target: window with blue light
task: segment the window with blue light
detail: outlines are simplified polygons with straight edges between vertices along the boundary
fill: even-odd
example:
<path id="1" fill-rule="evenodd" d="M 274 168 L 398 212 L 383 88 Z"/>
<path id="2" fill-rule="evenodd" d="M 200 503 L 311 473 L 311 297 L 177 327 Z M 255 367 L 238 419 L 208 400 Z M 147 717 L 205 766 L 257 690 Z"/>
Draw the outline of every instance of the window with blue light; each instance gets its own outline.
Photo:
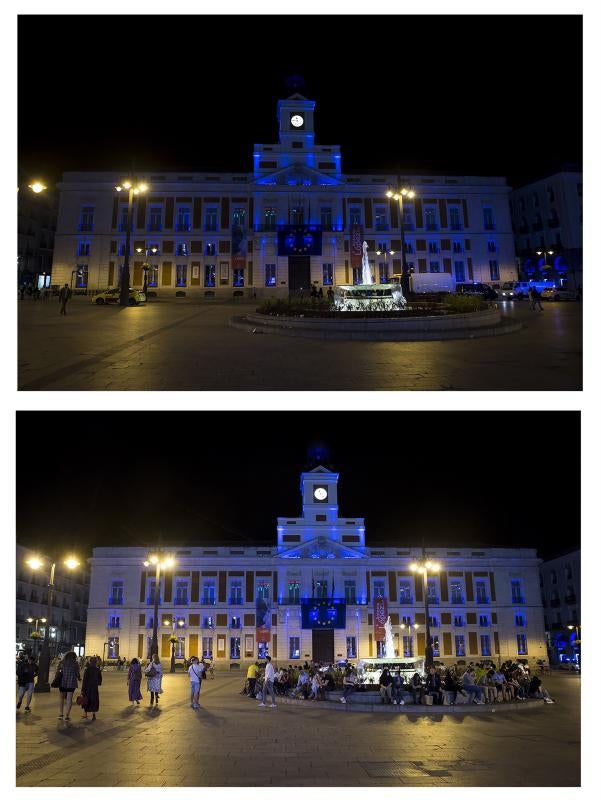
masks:
<path id="1" fill-rule="evenodd" d="M 465 656 L 465 639 L 464 635 L 455 635 L 455 654 L 457 657 L 461 656 Z"/>
<path id="2" fill-rule="evenodd" d="M 357 658 L 356 636 L 346 636 L 346 658 Z"/>
<path id="3" fill-rule="evenodd" d="M 124 584 L 122 580 L 113 581 L 111 587 L 111 594 L 108 602 L 112 605 L 122 605 L 124 598 Z"/>
<path id="4" fill-rule="evenodd" d="M 216 601 L 215 586 L 215 582 L 206 582 L 203 584 L 202 603 L 206 605 L 214 605 Z"/>
<path id="5" fill-rule="evenodd" d="M 294 580 L 295 581 L 289 581 L 288 586 L 288 602 L 292 604 L 298 604 L 300 601 L 300 585 L 298 581 Z"/>
<path id="6" fill-rule="evenodd" d="M 451 230 L 462 230 L 463 227 L 461 211 L 459 206 L 449 206 L 448 210 L 449 222 L 449 226 Z"/>
<path id="7" fill-rule="evenodd" d="M 147 283 L 148 287 L 157 287 L 158 283 L 158 269 L 159 271 L 158 265 L 154 264 L 149 266 L 147 277 L 148 282 Z"/>
<path id="8" fill-rule="evenodd" d="M 151 206 L 149 212 L 148 232 L 158 232 L 162 230 L 162 206 Z"/>
<path id="9" fill-rule="evenodd" d="M 204 616 L 203 619 L 203 628 L 207 629 L 207 628 L 211 629 L 215 627 L 215 618 L 212 616 Z"/>
<path id="10" fill-rule="evenodd" d="M 216 207 L 210 207 L 205 210 L 205 231 L 218 231 L 217 223 L 218 215 L 218 211 Z"/>
<path id="11" fill-rule="evenodd" d="M 213 637 L 202 637 L 202 654 L 203 658 L 208 659 L 213 659 Z"/>
<path id="12" fill-rule="evenodd" d="M 207 242 L 205 246 L 205 255 L 208 256 L 215 256 L 216 254 L 216 243 L 212 242 Z"/>
<path id="13" fill-rule="evenodd" d="M 403 615 L 401 618 L 401 623 L 409 627 L 411 626 L 412 622 L 412 617 L 409 615 Z"/>
<path id="14" fill-rule="evenodd" d="M 439 250 L 438 242 L 434 241 L 429 241 L 428 244 L 428 252 L 432 254 L 436 254 L 440 251 Z"/>
<path id="15" fill-rule="evenodd" d="M 403 643 L 403 657 L 413 657 L 413 636 L 409 635 L 405 635 L 402 637 Z"/>
<path id="16" fill-rule="evenodd" d="M 233 226 L 242 228 L 244 229 L 246 225 L 246 208 L 238 207 L 233 209 L 232 216 L 232 222 Z"/>
<path id="17" fill-rule="evenodd" d="M 324 263 L 322 266 L 323 285 L 333 285 L 333 265 L 330 263 Z"/>
<path id="18" fill-rule="evenodd" d="M 498 251 L 498 248 L 496 240 L 488 240 L 487 243 L 487 251 L 490 253 L 494 253 Z"/>
<path id="19" fill-rule="evenodd" d="M 187 264 L 176 264 L 176 287 L 186 287 L 187 283 Z"/>
<path id="20" fill-rule="evenodd" d="M 437 635 L 431 637 L 432 641 L 432 648 L 433 656 L 439 657 L 440 655 L 440 647 L 439 636 Z"/>
<path id="21" fill-rule="evenodd" d="M 264 225 L 265 231 L 276 231 L 276 224 L 277 214 L 276 209 L 272 207 L 269 207 L 264 209 Z"/>
<path id="22" fill-rule="evenodd" d="M 412 603 L 412 589 L 410 581 L 406 580 L 400 582 L 399 589 L 399 603 L 403 604 L 408 603 Z"/>
<path id="23" fill-rule="evenodd" d="M 79 257 L 84 256 L 90 256 L 90 251 L 91 245 L 89 241 L 80 241 L 78 244 L 77 254 Z"/>
<path id="24" fill-rule="evenodd" d="M 522 593 L 522 589 L 521 580 L 515 579 L 511 581 L 511 597 L 513 603 L 523 603 L 524 599 Z"/>
<path id="25" fill-rule="evenodd" d="M 484 656 L 490 656 L 491 654 L 490 637 L 487 633 L 486 635 L 480 635 L 481 655 Z"/>
<path id="26" fill-rule="evenodd" d="M 458 241 L 456 240 L 452 242 L 452 249 L 453 253 L 463 253 L 463 245 L 462 241 Z"/>
<path id="27" fill-rule="evenodd" d="M 361 207 L 357 206 L 351 206 L 349 210 L 349 225 L 361 225 Z"/>
<path id="28" fill-rule="evenodd" d="M 189 248 L 187 242 L 178 242 L 176 245 L 176 256 L 189 256 Z"/>
<path id="29" fill-rule="evenodd" d="M 434 231 L 438 229 L 438 225 L 436 207 L 432 205 L 433 206 L 426 206 L 424 212 L 425 222 L 425 226 L 426 230 Z"/>
<path id="30" fill-rule="evenodd" d="M 489 264 L 490 278 L 491 281 L 499 281 L 499 266 L 497 260 L 489 260 Z"/>
<path id="31" fill-rule="evenodd" d="M 230 659 L 240 659 L 240 636 L 234 636 L 230 638 Z"/>
<path id="32" fill-rule="evenodd" d="M 109 615 L 108 627 L 113 628 L 120 628 L 120 616 L 118 615 L 111 615 L 110 617 Z"/>
<path id="33" fill-rule="evenodd" d="M 174 603 L 178 605 L 188 605 L 189 584 L 188 580 L 184 579 L 177 579 L 175 583 L 175 594 Z"/>
<path id="34" fill-rule="evenodd" d="M 123 257 L 126 253 L 126 246 L 125 242 L 120 242 L 118 248 L 118 255 Z M 132 247 L 130 242 L 129 253 L 130 257 L 132 253 Z"/>
<path id="35" fill-rule="evenodd" d="M 429 577 L 427 588 L 428 600 L 431 601 L 437 602 L 439 594 L 438 593 L 438 584 L 436 579 L 430 579 Z"/>
<path id="36" fill-rule="evenodd" d="M 527 638 L 525 634 L 520 634 L 516 635 L 518 655 L 527 655 L 528 653 Z"/>
<path id="37" fill-rule="evenodd" d="M 489 602 L 488 587 L 488 583 L 484 580 L 475 580 L 476 602 L 485 604 Z"/>
<path id="38" fill-rule="evenodd" d="M 88 284 L 88 267 L 87 263 L 85 264 L 78 264 L 76 268 L 76 280 L 75 284 L 76 288 L 87 288 Z"/>
<path id="39" fill-rule="evenodd" d="M 376 231 L 384 231 L 388 229 L 386 208 L 383 206 L 376 206 L 374 215 L 375 221 L 375 227 Z"/>
<path id="40" fill-rule="evenodd" d="M 378 266 L 379 268 L 379 280 L 380 284 L 386 284 L 389 282 L 388 265 L 386 262 L 380 262 Z"/>
<path id="41" fill-rule="evenodd" d="M 234 287 L 244 287 L 245 281 L 244 275 L 245 271 L 244 268 L 235 268 L 233 271 L 233 283 Z"/>
<path id="42" fill-rule="evenodd" d="M 361 267 L 354 267 L 352 268 L 353 278 L 353 284 L 356 285 L 360 285 L 362 282 L 362 271 Z"/>
<path id="43" fill-rule="evenodd" d="M 271 583 L 264 581 L 259 581 L 257 588 L 257 599 L 261 599 L 268 600 L 271 594 Z"/>
<path id="44" fill-rule="evenodd" d="M 296 636 L 291 636 L 293 637 L 289 637 L 289 657 L 291 660 L 296 659 L 300 659 L 300 637 Z"/>
<path id="45" fill-rule="evenodd" d="M 265 264 L 265 285 L 268 287 L 275 287 L 277 282 L 276 279 L 276 264 Z"/>
<path id="46" fill-rule="evenodd" d="M 429 615 L 429 623 L 430 627 L 438 627 L 440 626 L 439 621 L 439 617 L 436 615 Z"/>
<path id="47" fill-rule="evenodd" d="M 414 209 L 412 204 L 404 202 L 403 205 L 403 227 L 408 230 L 414 230 L 415 227 L 414 222 Z"/>
<path id="48" fill-rule="evenodd" d="M 107 655 L 108 659 L 115 659 L 119 658 L 119 637 L 113 637 L 108 637 Z"/>
<path id="49" fill-rule="evenodd" d="M 94 225 L 94 207 L 90 206 L 86 206 L 81 209 L 79 231 L 93 231 Z"/>
<path id="50" fill-rule="evenodd" d="M 345 602 L 348 604 L 356 604 L 356 585 L 355 581 L 351 580 L 345 580 L 344 584 L 345 598 Z"/>
<path id="51" fill-rule="evenodd" d="M 525 627 L 526 625 L 526 617 L 524 613 L 520 612 L 516 613 L 514 618 L 515 620 L 515 626 L 520 627 Z"/>
<path id="52" fill-rule="evenodd" d="M 430 273 L 440 273 L 440 263 L 437 261 L 430 261 L 429 268 Z"/>
<path id="53" fill-rule="evenodd" d="M 191 218 L 190 207 L 186 206 L 178 207 L 176 217 L 176 231 L 187 231 L 191 230 Z"/>
<path id="54" fill-rule="evenodd" d="M 128 228 L 128 205 L 122 205 L 120 209 L 120 213 L 119 230 L 123 232 L 126 232 Z M 133 208 L 132 210 L 132 229 L 133 227 Z"/>
<path id="55" fill-rule="evenodd" d="M 385 580 L 375 579 L 373 582 L 373 595 L 374 599 L 377 598 L 381 598 L 385 597 Z"/>
<path id="56" fill-rule="evenodd" d="M 493 209 L 490 207 L 484 207 L 482 211 L 483 211 L 483 226 L 485 230 L 495 230 L 495 222 L 493 213 Z"/>
<path id="57" fill-rule="evenodd" d="M 479 617 L 479 626 L 482 627 L 489 627 L 489 616 L 485 614 L 480 614 Z"/>
<path id="58" fill-rule="evenodd" d="M 379 658 L 383 658 L 386 656 L 385 647 L 385 641 L 376 641 L 376 657 Z"/>
<path id="59" fill-rule="evenodd" d="M 454 615 L 453 618 L 453 626 L 456 627 L 463 627 L 464 625 L 464 620 L 463 615 Z"/>
<path id="60" fill-rule="evenodd" d="M 465 265 L 463 261 L 455 261 L 454 265 L 455 273 L 455 278 L 456 282 L 464 282 L 466 278 Z"/>
<path id="61" fill-rule="evenodd" d="M 328 595 L 328 583 L 327 579 L 320 579 L 315 582 L 315 597 L 318 598 L 327 599 Z"/>
<path id="62" fill-rule="evenodd" d="M 332 207 L 321 207 L 320 211 L 321 221 L 321 225 L 323 230 L 328 231 L 332 230 Z"/>
<path id="63" fill-rule="evenodd" d="M 290 225 L 302 225 L 304 222 L 304 207 L 300 206 L 295 206 L 290 209 Z"/>

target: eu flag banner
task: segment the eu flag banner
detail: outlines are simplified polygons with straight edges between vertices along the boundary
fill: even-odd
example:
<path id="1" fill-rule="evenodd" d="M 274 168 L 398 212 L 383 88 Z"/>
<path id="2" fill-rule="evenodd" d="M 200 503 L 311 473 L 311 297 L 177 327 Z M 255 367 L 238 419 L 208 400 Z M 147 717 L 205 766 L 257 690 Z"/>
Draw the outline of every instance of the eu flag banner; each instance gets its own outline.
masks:
<path id="1" fill-rule="evenodd" d="M 301 600 L 302 629 L 323 629 L 346 628 L 346 603 L 343 599 L 312 598 L 311 599 Z"/>
<path id="2" fill-rule="evenodd" d="M 278 256 L 303 255 L 322 255 L 322 230 L 321 226 L 315 225 L 282 225 L 278 227 Z"/>

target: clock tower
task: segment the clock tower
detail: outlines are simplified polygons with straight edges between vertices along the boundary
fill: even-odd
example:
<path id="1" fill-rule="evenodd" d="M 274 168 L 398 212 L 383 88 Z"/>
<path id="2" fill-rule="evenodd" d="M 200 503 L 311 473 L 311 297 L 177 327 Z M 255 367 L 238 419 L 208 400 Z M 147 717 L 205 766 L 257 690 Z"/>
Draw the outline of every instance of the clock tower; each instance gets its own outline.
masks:
<path id="1" fill-rule="evenodd" d="M 308 151 L 314 147 L 314 116 L 315 101 L 309 100 L 300 94 L 296 93 L 286 99 L 278 101 L 277 113 L 279 128 L 279 141 L 284 150 Z"/>
<path id="2" fill-rule="evenodd" d="M 308 472 L 302 472 L 301 477 L 302 517 L 314 520 L 318 517 L 326 517 L 323 521 L 334 522 L 338 519 L 337 485 L 339 478 L 339 473 L 331 472 L 321 465 Z"/>

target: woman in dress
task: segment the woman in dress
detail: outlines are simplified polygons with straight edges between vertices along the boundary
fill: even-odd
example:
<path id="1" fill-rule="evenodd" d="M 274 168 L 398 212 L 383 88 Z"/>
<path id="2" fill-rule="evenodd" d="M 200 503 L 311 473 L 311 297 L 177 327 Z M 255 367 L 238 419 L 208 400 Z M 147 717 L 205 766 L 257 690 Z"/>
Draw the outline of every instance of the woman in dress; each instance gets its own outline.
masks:
<path id="1" fill-rule="evenodd" d="M 61 698 L 59 719 L 69 720 L 73 697 L 73 693 L 77 687 L 80 679 L 80 673 L 75 652 L 69 651 L 64 656 L 58 667 L 60 674 L 59 689 Z"/>
<path id="2" fill-rule="evenodd" d="M 137 658 L 133 658 L 130 665 L 127 678 L 128 688 L 128 693 L 129 701 L 138 705 L 142 697 L 140 688 L 142 677 L 142 671 L 140 663 Z"/>
<path id="3" fill-rule="evenodd" d="M 146 668 L 145 672 L 147 679 L 147 691 L 151 694 L 150 705 L 152 706 L 154 702 L 158 705 L 159 701 L 159 695 L 162 690 L 162 667 L 157 653 L 154 653 L 150 662 Z"/>
<path id="4" fill-rule="evenodd" d="M 96 720 L 96 713 L 99 709 L 99 687 L 102 683 L 102 673 L 98 666 L 98 662 L 96 657 L 92 657 L 84 672 L 81 691 L 86 699 L 86 703 L 82 706 L 83 712 L 82 719 L 88 719 L 88 712 L 92 712 L 92 720 Z"/>

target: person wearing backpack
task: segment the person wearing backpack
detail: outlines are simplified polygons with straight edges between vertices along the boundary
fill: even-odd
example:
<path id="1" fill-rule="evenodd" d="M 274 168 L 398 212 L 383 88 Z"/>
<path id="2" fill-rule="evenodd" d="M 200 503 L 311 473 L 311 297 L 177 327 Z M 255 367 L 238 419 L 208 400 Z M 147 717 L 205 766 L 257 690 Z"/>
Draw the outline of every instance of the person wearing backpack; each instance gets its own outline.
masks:
<path id="1" fill-rule="evenodd" d="M 191 709 L 196 709 L 200 708 L 199 702 L 199 698 L 202 680 L 204 676 L 204 665 L 199 663 L 199 659 L 195 656 L 192 656 L 190 660 L 190 665 L 188 671 L 190 679 Z"/>
<path id="2" fill-rule="evenodd" d="M 147 679 L 147 691 L 151 694 L 150 705 L 152 706 L 156 700 L 157 707 L 159 702 L 159 695 L 162 691 L 162 666 L 157 653 L 153 653 L 151 660 L 145 671 Z"/>

